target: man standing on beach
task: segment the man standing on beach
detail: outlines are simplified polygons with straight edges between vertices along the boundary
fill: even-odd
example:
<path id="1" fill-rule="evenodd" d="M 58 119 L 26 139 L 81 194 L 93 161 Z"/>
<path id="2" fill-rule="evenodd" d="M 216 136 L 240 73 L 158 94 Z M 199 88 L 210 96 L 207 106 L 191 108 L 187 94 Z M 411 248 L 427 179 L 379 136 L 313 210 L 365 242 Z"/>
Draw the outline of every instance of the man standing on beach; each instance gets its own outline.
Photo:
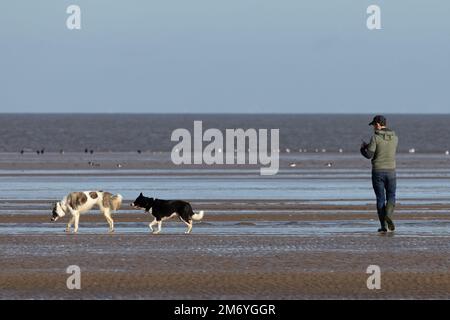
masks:
<path id="1" fill-rule="evenodd" d="M 394 132 L 386 127 L 387 121 L 385 117 L 381 115 L 377 115 L 369 125 L 374 127 L 374 133 L 369 143 L 363 142 L 360 150 L 362 155 L 368 159 L 372 159 L 372 183 L 375 193 L 377 201 L 377 211 L 381 227 L 377 232 L 387 232 L 386 223 L 389 230 L 394 231 L 395 227 L 392 218 L 395 206 L 396 198 L 396 152 L 398 144 L 398 138 Z"/>

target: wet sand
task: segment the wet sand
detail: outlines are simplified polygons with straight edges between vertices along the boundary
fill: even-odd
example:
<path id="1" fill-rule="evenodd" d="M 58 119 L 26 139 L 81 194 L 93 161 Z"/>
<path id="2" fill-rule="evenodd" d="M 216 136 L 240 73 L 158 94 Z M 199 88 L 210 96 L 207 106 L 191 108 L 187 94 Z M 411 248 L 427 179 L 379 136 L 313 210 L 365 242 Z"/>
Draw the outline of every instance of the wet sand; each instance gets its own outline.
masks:
<path id="1" fill-rule="evenodd" d="M 224 235 L 144 234 L 80 234 L 74 235 L 57 234 L 0 236 L 0 244 L 3 254 L 0 264 L 1 298 L 42 299 L 110 299 L 313 299 L 448 299 L 450 290 L 448 237 L 426 237 L 367 234 L 330 236 L 237 235 L 229 236 Z M 66 267 L 74 264 L 80 266 L 82 274 L 82 289 L 78 291 L 66 289 Z M 373 264 L 379 265 L 382 271 L 381 290 L 368 290 L 366 268 Z"/>
<path id="2" fill-rule="evenodd" d="M 236 222 L 251 221 L 293 221 L 326 221 L 359 220 L 369 221 L 377 218 L 374 204 L 361 205 L 357 204 L 351 204 L 345 205 L 308 203 L 303 201 L 251 200 L 240 200 L 210 199 L 208 200 L 188 200 L 196 211 L 203 210 L 207 212 L 207 216 L 203 221 L 215 222 L 222 221 Z M 8 212 L 0 215 L 0 223 L 48 223 L 51 215 L 50 211 L 53 201 L 45 200 L 30 201 L 24 200 L 0 200 L 2 210 Z M 398 204 L 396 208 L 396 220 L 435 220 L 450 221 L 450 216 L 447 205 L 443 204 L 406 205 Z M 148 222 L 153 218 L 150 214 L 130 207 L 131 200 L 124 200 L 121 210 L 113 215 L 116 222 Z M 81 222 L 98 223 L 105 221 L 103 217 L 96 208 L 82 215 Z"/>
<path id="3" fill-rule="evenodd" d="M 107 234 L 107 224 L 99 213 L 90 213 L 81 217 L 79 234 L 67 234 L 63 231 L 67 218 L 55 223 L 50 223 L 48 214 L 0 216 L 0 247 L 2 254 L 0 269 L 0 299 L 247 299 L 448 299 L 450 291 L 450 218 L 448 214 L 425 213 L 430 207 L 415 206 L 413 214 L 406 213 L 414 208 L 399 208 L 396 233 L 376 234 L 377 223 L 372 208 L 363 206 L 308 206 L 303 209 L 309 213 L 292 213 L 293 208 L 301 212 L 301 205 L 259 201 L 233 202 L 207 200 L 193 204 L 207 211 L 204 221 L 195 223 L 192 234 L 184 235 L 185 226 L 175 219 L 164 222 L 162 233 L 158 235 L 150 234 L 147 226 L 151 216 L 126 208 L 122 213 L 115 215 L 116 229 L 115 234 Z M 70 265 L 79 265 L 82 273 L 82 290 L 67 290 L 65 269 Z M 366 268 L 374 264 L 380 266 L 382 273 L 382 290 L 368 290 Z M 217 204 L 223 204 L 222 212 L 214 212 Z"/>
<path id="4" fill-rule="evenodd" d="M 52 197 L 23 199 L 18 193 L 16 198 L 0 199 L 0 299 L 317 299 L 450 299 L 450 216 L 448 212 L 448 199 L 444 197 L 431 199 L 424 196 L 399 201 L 395 216 L 397 231 L 383 235 L 377 234 L 378 223 L 372 198 L 346 198 L 342 201 L 326 201 L 263 199 L 191 199 L 194 210 L 206 210 L 205 220 L 194 224 L 193 233 L 185 236 L 185 226 L 175 219 L 163 223 L 162 233 L 156 236 L 149 233 L 148 224 L 152 219 L 150 215 L 129 208 L 130 199 L 126 199 L 122 210 L 115 215 L 116 229 L 115 234 L 107 234 L 107 224 L 97 211 L 81 216 L 79 234 L 67 234 L 63 232 L 67 218 L 55 223 L 49 223 Z M 62 181 L 67 175 L 63 172 L 50 173 L 45 170 L 74 170 L 67 174 L 80 175 L 89 182 L 96 177 L 83 172 L 86 159 L 66 163 L 58 160 L 56 166 L 51 160 L 61 155 L 53 155 L 49 161 L 32 160 L 33 164 L 17 162 L 14 166 L 4 161 L 0 166 L 2 176 L 57 175 Z M 77 264 L 81 269 L 81 290 L 68 290 L 66 286 L 66 267 Z M 378 265 L 381 269 L 381 290 L 369 290 L 366 285 L 367 277 L 366 270 L 369 265 Z M 435 168 L 444 171 L 433 177 L 433 170 L 422 172 L 425 178 L 448 180 L 446 168 L 439 159 Z M 317 164 L 313 161 L 303 163 L 308 170 L 321 169 L 322 163 Z M 135 170 L 145 170 L 150 168 L 133 159 Z M 176 174 L 198 177 L 205 174 L 201 171 Z M 403 169 L 413 172 L 418 168 L 410 163 Z M 112 178 L 119 176 L 120 172 L 103 173 Z M 109 162 L 111 167 L 122 155 L 117 155 Z M 344 179 L 354 177 L 349 167 Z M 167 162 L 161 161 L 161 168 L 171 169 Z M 362 170 L 366 164 L 352 159 Z M 423 166 L 423 161 L 416 157 L 414 161 Z M 338 179 L 339 171 L 329 179 Z M 152 164 L 150 169 L 158 169 L 158 165 Z M 169 171 L 164 174 L 170 177 L 174 173 Z M 34 169 L 34 173 L 20 171 Z M 154 171 L 145 171 L 151 177 Z M 67 190 L 59 190 L 62 196 Z M 226 171 L 217 174 L 227 175 Z"/>

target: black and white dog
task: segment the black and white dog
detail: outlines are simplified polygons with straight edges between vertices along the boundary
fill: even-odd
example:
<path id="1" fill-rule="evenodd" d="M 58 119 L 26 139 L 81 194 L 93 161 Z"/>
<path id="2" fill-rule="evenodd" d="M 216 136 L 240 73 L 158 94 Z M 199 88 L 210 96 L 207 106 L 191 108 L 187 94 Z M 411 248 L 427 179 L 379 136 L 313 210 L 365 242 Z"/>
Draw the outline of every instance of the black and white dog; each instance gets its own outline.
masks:
<path id="1" fill-rule="evenodd" d="M 166 220 L 175 216 L 177 216 L 188 226 L 188 230 L 184 233 L 189 234 L 192 229 L 193 220 L 200 220 L 204 217 L 204 212 L 194 213 L 191 206 L 188 202 L 179 200 L 164 200 L 145 197 L 142 192 L 131 205 L 132 207 L 145 209 L 146 212 L 150 212 L 152 208 L 152 214 L 155 219 L 148 225 L 154 234 L 158 234 L 161 230 L 162 221 Z M 154 232 L 153 227 L 154 224 L 158 224 L 158 229 Z"/>

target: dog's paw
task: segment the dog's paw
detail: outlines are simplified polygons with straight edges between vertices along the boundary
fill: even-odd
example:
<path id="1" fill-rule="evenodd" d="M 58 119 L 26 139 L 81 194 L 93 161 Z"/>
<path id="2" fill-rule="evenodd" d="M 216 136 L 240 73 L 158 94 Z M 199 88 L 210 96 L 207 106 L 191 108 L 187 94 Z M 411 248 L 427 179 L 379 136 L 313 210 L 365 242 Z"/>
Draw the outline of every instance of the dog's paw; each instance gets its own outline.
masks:
<path id="1" fill-rule="evenodd" d="M 112 229 L 108 230 L 109 235 L 110 234 L 112 234 L 116 231 L 114 229 L 110 230 Z"/>

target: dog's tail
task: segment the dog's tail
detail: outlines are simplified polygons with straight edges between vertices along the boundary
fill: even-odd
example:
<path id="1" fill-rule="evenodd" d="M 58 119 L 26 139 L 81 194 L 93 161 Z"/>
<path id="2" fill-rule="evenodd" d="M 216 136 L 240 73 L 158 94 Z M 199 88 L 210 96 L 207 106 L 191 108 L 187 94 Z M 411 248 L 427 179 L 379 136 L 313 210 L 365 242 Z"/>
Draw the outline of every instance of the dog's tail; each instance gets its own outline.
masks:
<path id="1" fill-rule="evenodd" d="M 194 215 L 192 215 L 192 219 L 195 220 L 202 220 L 204 216 L 204 212 L 203 210 L 201 211 L 197 212 L 199 213 L 194 213 Z"/>

